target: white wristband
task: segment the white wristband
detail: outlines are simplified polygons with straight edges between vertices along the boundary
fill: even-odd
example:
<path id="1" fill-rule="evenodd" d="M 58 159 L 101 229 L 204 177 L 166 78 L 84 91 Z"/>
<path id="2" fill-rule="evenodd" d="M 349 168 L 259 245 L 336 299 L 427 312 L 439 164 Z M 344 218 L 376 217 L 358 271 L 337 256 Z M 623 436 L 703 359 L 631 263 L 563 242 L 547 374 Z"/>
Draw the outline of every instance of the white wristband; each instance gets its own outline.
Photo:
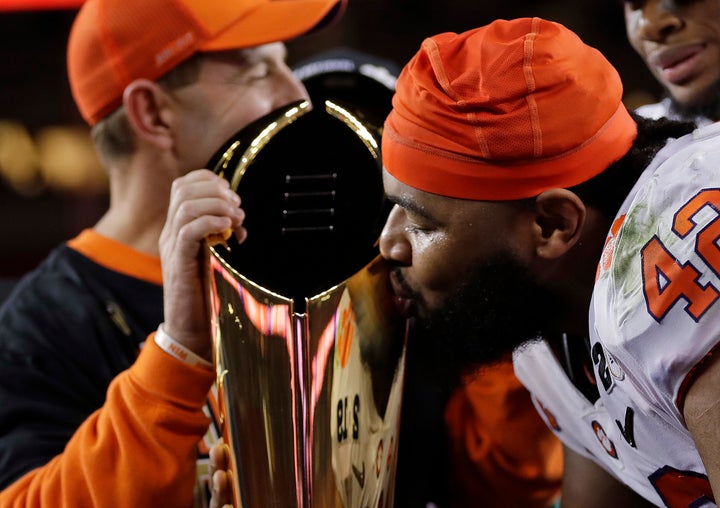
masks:
<path id="1" fill-rule="evenodd" d="M 174 357 L 190 365 L 212 368 L 212 363 L 201 357 L 174 339 L 165 332 L 161 323 L 155 335 L 155 342 L 162 350 Z"/>

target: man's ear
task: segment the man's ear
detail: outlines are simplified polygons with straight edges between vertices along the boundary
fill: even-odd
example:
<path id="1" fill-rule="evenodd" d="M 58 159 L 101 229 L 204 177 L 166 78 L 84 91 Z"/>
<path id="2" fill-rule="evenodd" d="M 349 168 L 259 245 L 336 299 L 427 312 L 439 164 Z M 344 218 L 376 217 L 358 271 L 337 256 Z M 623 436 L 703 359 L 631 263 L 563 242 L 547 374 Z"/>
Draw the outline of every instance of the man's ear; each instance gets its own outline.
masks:
<path id="1" fill-rule="evenodd" d="M 587 211 L 585 206 L 581 199 L 570 190 L 556 188 L 545 191 L 536 197 L 535 203 L 536 209 L 536 218 L 533 233 L 535 237 L 536 253 L 541 257 L 548 259 L 555 259 L 565 254 L 579 239 L 585 223 Z"/>
<path id="2" fill-rule="evenodd" d="M 155 82 L 145 79 L 136 79 L 125 88 L 123 95 L 123 104 L 131 128 L 140 139 L 161 149 L 171 149 L 173 141 L 172 134 L 168 121 L 168 108 L 170 98 L 166 92 Z"/>

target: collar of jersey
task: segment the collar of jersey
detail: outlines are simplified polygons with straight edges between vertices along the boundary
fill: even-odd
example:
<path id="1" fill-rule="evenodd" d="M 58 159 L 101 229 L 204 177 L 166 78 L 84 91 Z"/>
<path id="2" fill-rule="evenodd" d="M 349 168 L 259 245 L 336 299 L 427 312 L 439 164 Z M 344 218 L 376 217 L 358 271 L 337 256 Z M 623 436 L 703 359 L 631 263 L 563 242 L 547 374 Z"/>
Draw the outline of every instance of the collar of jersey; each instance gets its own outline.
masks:
<path id="1" fill-rule="evenodd" d="M 110 270 L 154 284 L 162 285 L 162 274 L 160 258 L 155 256 L 138 251 L 126 245 L 101 235 L 92 229 L 85 229 L 76 237 L 68 242 L 68 246 L 84 255 L 96 263 Z"/>

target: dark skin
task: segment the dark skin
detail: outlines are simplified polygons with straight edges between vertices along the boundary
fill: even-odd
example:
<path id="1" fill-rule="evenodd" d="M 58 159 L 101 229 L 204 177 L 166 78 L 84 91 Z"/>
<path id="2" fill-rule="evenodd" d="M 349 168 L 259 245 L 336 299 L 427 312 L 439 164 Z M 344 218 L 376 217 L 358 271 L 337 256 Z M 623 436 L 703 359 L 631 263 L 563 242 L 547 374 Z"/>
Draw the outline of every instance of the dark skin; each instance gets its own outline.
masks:
<path id="1" fill-rule="evenodd" d="M 442 307 L 445 295 L 463 279 L 468 268 L 484 256 L 509 252 L 524 266 L 538 283 L 550 288 L 570 303 L 568 308 L 552 320 L 554 327 L 546 332 L 566 331 L 583 338 L 588 327 L 587 316 L 595 270 L 610 222 L 597 211 L 586 206 L 577 195 L 567 189 L 549 189 L 529 202 L 487 202 L 457 199 L 424 192 L 401 183 L 386 172 L 383 177 L 386 194 L 394 206 L 390 213 L 380 239 L 381 254 L 395 265 L 400 273 L 392 276 L 398 307 L 409 315 L 422 319 Z M 588 461 L 567 450 L 565 455 L 574 463 L 585 463 L 583 469 L 576 469 L 585 485 L 612 491 L 615 508 L 649 506 L 634 493 Z M 211 508 L 220 508 L 231 501 L 227 472 L 227 454 L 217 448 L 211 459 L 213 478 L 213 497 Z M 578 489 L 577 497 L 571 488 L 567 500 L 563 494 L 563 507 L 594 508 Z"/>
<path id="2" fill-rule="evenodd" d="M 626 30 L 629 42 L 673 100 L 678 113 L 685 118 L 700 115 L 716 120 L 720 117 L 720 102 L 717 97 L 720 80 L 720 3 L 716 0 L 633 0 L 623 2 Z"/>
<path id="3" fill-rule="evenodd" d="M 552 290 L 569 302 L 567 312 L 552 319 L 554 328 L 546 332 L 566 331 L 583 337 L 587 329 L 587 310 L 593 285 L 594 269 L 588 270 L 593 263 L 589 259 L 598 260 L 608 225 L 596 212 L 589 211 L 577 195 L 565 189 L 551 189 L 536 197 L 532 206 L 505 201 L 474 201 L 446 197 L 421 191 L 406 185 L 385 172 L 384 183 L 387 196 L 394 204 L 381 235 L 380 246 L 382 255 L 397 266 L 399 272 L 392 276 L 399 303 L 420 320 L 442 307 L 445 295 L 461 282 L 469 267 L 485 257 L 508 253 L 529 272 L 535 282 Z"/>
<path id="4" fill-rule="evenodd" d="M 548 335 L 562 330 L 583 338 L 588 330 L 587 314 L 597 265 L 610 221 L 596 210 L 585 205 L 577 195 L 566 189 L 550 189 L 522 206 L 512 202 L 485 202 L 462 200 L 435 195 L 407 186 L 385 172 L 384 183 L 387 195 L 395 205 L 383 231 L 380 244 L 382 255 L 399 265 L 400 275 L 400 303 L 418 316 L 428 315 L 443 302 L 443 290 L 459 282 L 464 272 L 463 265 L 498 251 L 512 252 L 538 284 L 550 288 L 569 305 L 549 322 L 555 327 L 545 330 Z M 565 453 L 566 464 L 562 501 L 563 508 L 592 508 L 609 505 L 616 507 L 642 507 L 651 505 L 592 462 L 567 449 Z M 486 242 L 478 242 L 476 238 L 487 238 Z"/>

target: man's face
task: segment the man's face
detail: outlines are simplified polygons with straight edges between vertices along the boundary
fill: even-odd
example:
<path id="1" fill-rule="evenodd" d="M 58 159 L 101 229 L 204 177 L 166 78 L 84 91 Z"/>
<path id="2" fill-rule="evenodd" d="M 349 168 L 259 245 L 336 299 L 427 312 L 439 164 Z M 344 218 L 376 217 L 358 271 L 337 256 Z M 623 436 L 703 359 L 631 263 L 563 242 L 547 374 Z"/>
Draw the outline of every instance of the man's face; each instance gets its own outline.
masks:
<path id="1" fill-rule="evenodd" d="M 532 210 L 516 202 L 485 202 L 449 198 L 417 190 L 400 182 L 385 171 L 384 180 L 386 194 L 394 204 L 382 233 L 380 243 L 381 254 L 395 265 L 391 278 L 397 304 L 407 317 L 415 317 L 415 325 L 411 341 L 430 361 L 442 367 L 443 373 L 453 377 L 479 366 L 498 361 L 519 345 L 536 337 L 551 326 L 561 309 L 557 298 L 535 281 L 531 273 L 532 245 L 527 239 L 534 224 Z"/>
<path id="2" fill-rule="evenodd" d="M 201 59 L 198 80 L 173 92 L 173 96 L 180 107 L 176 109 L 182 117 L 177 134 L 180 140 L 178 144 L 186 171 L 204 167 L 208 160 L 222 144 L 238 131 L 254 121 L 280 107 L 297 100 L 307 99 L 307 92 L 285 63 L 286 51 L 283 43 L 274 43 L 252 48 L 203 54 Z"/>
<path id="3" fill-rule="evenodd" d="M 650 70 L 681 108 L 700 108 L 718 102 L 720 75 L 720 0 L 625 0 L 624 7 L 627 35 L 632 46 L 645 61 Z"/>

